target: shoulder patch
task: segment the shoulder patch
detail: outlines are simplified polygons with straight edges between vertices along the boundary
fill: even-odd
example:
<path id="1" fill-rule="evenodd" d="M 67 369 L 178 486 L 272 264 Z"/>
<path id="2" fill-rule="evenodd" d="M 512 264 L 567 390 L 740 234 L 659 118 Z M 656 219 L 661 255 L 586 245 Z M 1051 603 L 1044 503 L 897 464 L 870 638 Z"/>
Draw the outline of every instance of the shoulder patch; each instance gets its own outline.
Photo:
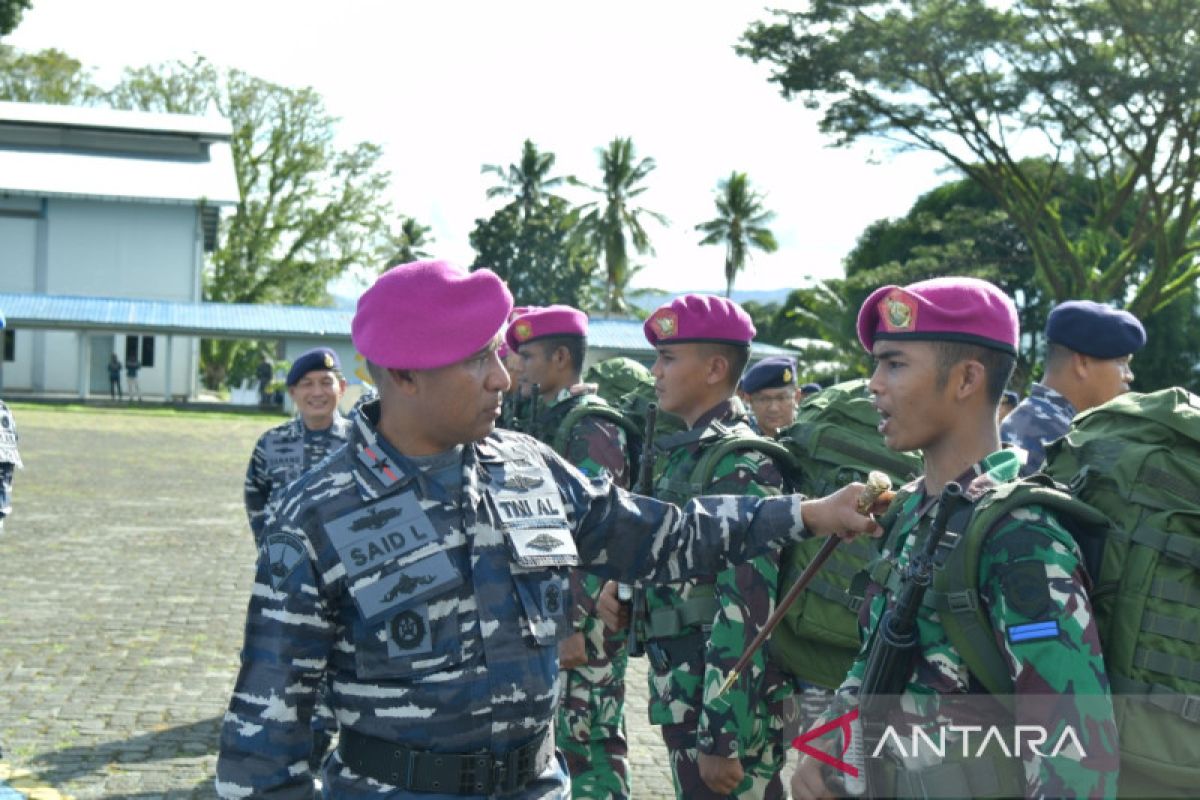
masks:
<path id="1" fill-rule="evenodd" d="M 1051 602 L 1050 591 L 1044 565 L 1031 561 L 1020 561 L 1004 569 L 1001 579 L 1001 584 L 1006 604 L 1017 613 L 1026 618 L 1035 619 L 1044 614 Z"/>
<path id="2" fill-rule="evenodd" d="M 291 575 L 305 555 L 305 547 L 300 537 L 290 533 L 275 533 L 268 536 L 263 545 L 266 551 L 272 587 L 276 589 Z"/>
<path id="3" fill-rule="evenodd" d="M 1051 620 L 1013 626 L 1008 629 L 1009 641 L 1014 644 L 1035 641 L 1054 639 L 1059 637 L 1059 626 L 1057 621 Z"/>

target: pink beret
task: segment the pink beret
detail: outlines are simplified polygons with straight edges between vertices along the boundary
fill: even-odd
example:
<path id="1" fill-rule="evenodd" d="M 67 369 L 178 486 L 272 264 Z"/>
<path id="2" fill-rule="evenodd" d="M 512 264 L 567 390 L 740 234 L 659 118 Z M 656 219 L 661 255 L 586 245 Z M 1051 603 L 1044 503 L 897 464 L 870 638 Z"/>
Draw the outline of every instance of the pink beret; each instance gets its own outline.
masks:
<path id="1" fill-rule="evenodd" d="M 869 353 L 876 339 L 906 340 L 940 340 L 972 343 L 1015 354 L 1019 333 L 1019 323 L 1014 303 L 1004 292 L 990 282 L 972 277 L 940 277 L 901 287 L 890 285 L 879 288 L 868 297 L 860 309 L 857 321 L 858 339 Z"/>
<path id="2" fill-rule="evenodd" d="M 360 297 L 352 324 L 352 340 L 357 351 L 365 358 L 381 366 L 396 369 L 431 369 L 456 363 L 478 352 L 492 341 L 500 331 L 512 306 L 512 297 L 506 284 L 487 268 L 468 273 L 443 261 L 419 261 L 398 266 L 384 273 Z"/>
<path id="3" fill-rule="evenodd" d="M 736 303 L 725 298 L 709 295 L 689 294 L 677 298 L 657 309 L 643 324 L 645 336 L 651 345 L 690 342 L 717 342 L 737 344 L 749 344 L 754 338 L 756 330 L 748 314 Z"/>
<path id="4" fill-rule="evenodd" d="M 509 324 L 504 340 L 511 350 L 516 351 L 525 343 L 548 336 L 571 336 L 586 337 L 588 330 L 588 318 L 583 312 L 565 305 L 553 305 L 546 307 L 534 308 L 515 318 Z"/>

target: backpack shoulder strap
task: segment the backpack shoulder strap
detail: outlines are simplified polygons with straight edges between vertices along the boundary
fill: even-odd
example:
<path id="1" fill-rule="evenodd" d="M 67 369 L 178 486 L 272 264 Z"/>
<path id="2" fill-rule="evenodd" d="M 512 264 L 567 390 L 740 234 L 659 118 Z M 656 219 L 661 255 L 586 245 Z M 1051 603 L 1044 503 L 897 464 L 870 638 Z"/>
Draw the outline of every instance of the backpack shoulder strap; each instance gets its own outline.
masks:
<path id="1" fill-rule="evenodd" d="M 979 567 L 984 541 L 1000 520 L 1018 508 L 1037 505 L 1090 526 L 1108 526 L 1108 519 L 1097 510 L 1070 495 L 1065 489 L 1040 475 L 1039 478 L 1006 483 L 987 493 L 973 505 L 970 516 L 957 541 L 952 543 L 943 565 L 936 571 L 930 596 L 949 640 L 962 657 L 967 667 L 990 694 L 1010 694 L 1013 690 L 1013 682 L 1003 655 L 995 639 L 990 620 L 984 610 L 979 591 Z"/>
<path id="2" fill-rule="evenodd" d="M 594 416 L 610 421 L 619 426 L 630 437 L 640 438 L 641 432 L 636 430 L 636 425 L 619 411 L 597 396 L 591 395 L 583 395 L 566 414 L 554 433 L 551 445 L 559 455 L 565 456 L 572 431 L 585 417 Z"/>
<path id="3" fill-rule="evenodd" d="M 717 467 L 727 455 L 742 452 L 758 452 L 770 458 L 779 469 L 787 486 L 793 482 L 789 476 L 797 466 L 796 459 L 785 446 L 774 440 L 755 434 L 745 426 L 739 425 L 732 427 L 722 427 L 720 437 L 706 447 L 701 457 L 696 463 L 689 480 L 689 484 L 696 488 L 695 495 L 703 494 L 713 481 Z"/>

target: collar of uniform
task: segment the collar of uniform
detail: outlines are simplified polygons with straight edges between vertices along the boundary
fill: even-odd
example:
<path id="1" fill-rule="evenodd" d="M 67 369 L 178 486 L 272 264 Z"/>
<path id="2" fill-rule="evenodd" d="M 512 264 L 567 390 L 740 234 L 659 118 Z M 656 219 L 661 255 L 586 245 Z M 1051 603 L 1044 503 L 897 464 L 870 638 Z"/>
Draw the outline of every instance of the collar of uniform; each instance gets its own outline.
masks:
<path id="1" fill-rule="evenodd" d="M 691 428 L 693 430 L 703 429 L 715 421 L 726 422 L 731 421 L 738 416 L 737 409 L 734 404 L 735 398 L 729 398 L 719 403 L 700 416 Z"/>
<path id="2" fill-rule="evenodd" d="M 1010 449 L 1001 449 L 990 454 L 960 474 L 955 480 L 963 489 L 964 497 L 973 502 L 977 500 L 985 493 L 996 485 L 1013 480 L 1018 476 L 1021 465 L 1020 457 Z M 925 480 L 923 476 L 918 482 L 920 493 L 925 494 Z"/>
<path id="3" fill-rule="evenodd" d="M 1030 392 L 1030 397 L 1038 399 L 1060 407 L 1066 411 L 1070 417 L 1074 417 L 1077 413 L 1075 408 L 1067 398 L 1057 391 L 1043 384 L 1035 382 L 1031 387 Z"/>
<path id="4" fill-rule="evenodd" d="M 565 401 L 570 400 L 573 396 L 569 387 L 566 387 L 559 391 L 548 405 L 548 407 L 553 407 Z"/>
<path id="5" fill-rule="evenodd" d="M 373 422 L 360 413 L 353 422 L 355 427 L 350 446 L 355 455 L 355 467 L 361 479 L 358 483 L 360 493 L 365 501 L 371 499 L 382 493 L 389 493 L 416 479 L 419 471 L 401 454 L 377 434 Z"/>

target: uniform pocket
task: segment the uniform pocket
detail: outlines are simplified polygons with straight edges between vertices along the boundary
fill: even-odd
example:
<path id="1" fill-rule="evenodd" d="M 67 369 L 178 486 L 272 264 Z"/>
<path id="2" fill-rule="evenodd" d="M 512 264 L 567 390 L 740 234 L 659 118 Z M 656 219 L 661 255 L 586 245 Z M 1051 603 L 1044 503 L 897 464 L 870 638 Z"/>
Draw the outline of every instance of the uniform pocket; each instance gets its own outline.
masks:
<path id="1" fill-rule="evenodd" d="M 368 623 L 358 619 L 353 630 L 357 673 L 360 678 L 411 678 L 452 668 L 468 660 L 471 655 L 465 646 L 461 635 L 458 610 L 459 604 L 455 598 L 410 605 L 379 621 Z"/>
<path id="2" fill-rule="evenodd" d="M 525 625 L 525 634 L 537 644 L 550 647 L 573 633 L 570 617 L 571 596 L 569 584 L 569 569 L 523 569 L 514 565 L 512 569 L 513 579 L 522 608 Z"/>

